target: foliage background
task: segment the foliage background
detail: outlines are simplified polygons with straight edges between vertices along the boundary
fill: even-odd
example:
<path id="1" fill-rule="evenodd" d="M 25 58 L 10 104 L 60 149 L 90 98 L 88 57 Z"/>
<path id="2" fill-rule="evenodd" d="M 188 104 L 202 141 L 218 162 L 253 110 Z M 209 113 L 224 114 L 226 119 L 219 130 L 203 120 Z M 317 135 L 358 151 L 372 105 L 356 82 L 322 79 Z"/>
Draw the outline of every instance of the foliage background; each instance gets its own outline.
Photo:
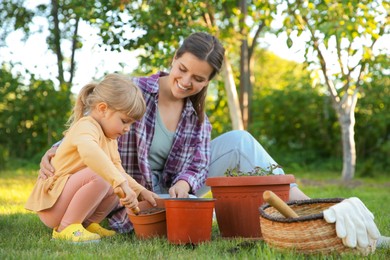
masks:
<path id="1" fill-rule="evenodd" d="M 324 167 L 336 168 L 341 159 L 340 135 L 337 120 L 326 95 L 313 89 L 309 73 L 303 66 L 294 62 L 283 60 L 274 54 L 260 51 L 258 55 L 263 59 L 260 66 L 256 67 L 257 80 L 253 96 L 253 121 L 248 131 L 254 135 L 282 166 L 291 171 L 297 168 L 314 167 L 320 164 Z M 67 97 L 55 88 L 53 82 L 36 79 L 32 77 L 29 83 L 25 85 L 21 75 L 13 76 L 4 65 L 0 71 L 0 150 L 0 165 L 5 167 L 8 157 L 28 158 L 37 163 L 44 152 L 55 142 L 61 139 L 65 122 L 71 110 L 66 101 Z M 390 145 L 390 116 L 389 112 L 390 100 L 390 81 L 388 76 L 378 73 L 374 81 L 365 86 L 364 96 L 359 103 L 356 113 L 356 134 L 358 158 L 358 173 L 366 175 L 389 167 Z M 213 137 L 231 129 L 225 93 L 221 80 L 211 85 L 207 112 L 213 125 Z"/>
<path id="2" fill-rule="evenodd" d="M 83 46 L 82 36 L 77 34 L 76 25 L 83 21 L 99 31 L 100 45 L 119 51 L 126 49 L 141 49 L 140 66 L 132 75 L 144 75 L 169 66 L 174 51 L 182 39 L 193 31 L 202 30 L 218 34 L 226 47 L 235 72 L 236 85 L 240 85 L 240 45 L 245 35 L 254 46 L 253 85 L 250 122 L 248 129 L 288 172 L 301 168 L 328 168 L 340 171 L 342 157 L 340 127 L 325 88 L 317 82 L 318 76 L 308 63 L 300 64 L 282 59 L 254 44 L 248 34 L 261 27 L 259 39 L 267 33 L 276 34 L 270 26 L 277 10 L 284 1 L 248 1 L 248 18 L 244 24 L 237 1 L 228 0 L 211 2 L 205 1 L 157 1 L 153 4 L 147 1 L 127 1 L 87 0 L 49 1 L 33 10 L 26 8 L 22 0 L 5 0 L 0 3 L 0 18 L 2 22 L 0 28 L 0 49 L 7 35 L 14 30 L 22 30 L 27 37 L 33 33 L 31 23 L 35 17 L 47 18 L 49 24 L 47 42 L 50 52 L 63 54 L 58 70 L 58 78 L 54 81 L 40 79 L 30 72 L 15 73 L 12 69 L 15 64 L 0 61 L 0 168 L 6 167 L 10 158 L 28 159 L 37 165 L 43 153 L 55 142 L 60 139 L 75 96 L 70 91 L 74 71 L 77 67 L 77 62 L 72 55 Z M 380 172 L 388 173 L 390 150 L 390 126 L 389 113 L 390 99 L 389 60 L 388 56 L 377 56 L 376 69 L 372 71 L 371 80 L 364 83 L 356 111 L 356 121 L 355 132 L 358 174 L 371 175 Z M 231 126 L 222 74 L 210 86 L 207 107 L 207 113 L 213 125 L 213 137 L 230 130 Z M 359 3 L 359 7 L 366 7 L 369 13 L 369 6 L 373 3 L 389 7 L 388 1 L 374 1 Z M 125 36 L 137 29 L 144 33 L 141 37 L 135 39 Z M 351 13 L 350 4 L 345 3 L 344 15 Z M 54 17 L 59 18 L 60 30 L 54 26 Z M 292 36 L 291 28 L 281 27 L 280 31 L 285 30 Z M 288 44 L 292 44 L 290 37 Z"/>

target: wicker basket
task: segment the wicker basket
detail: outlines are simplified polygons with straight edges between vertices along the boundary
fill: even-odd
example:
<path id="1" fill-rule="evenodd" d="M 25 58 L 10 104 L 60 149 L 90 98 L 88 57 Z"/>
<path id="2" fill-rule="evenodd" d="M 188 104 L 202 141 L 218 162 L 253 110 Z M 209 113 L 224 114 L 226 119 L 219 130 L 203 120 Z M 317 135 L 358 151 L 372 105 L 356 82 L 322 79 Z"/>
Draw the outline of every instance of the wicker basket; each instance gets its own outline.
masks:
<path id="1" fill-rule="evenodd" d="M 277 210 L 268 204 L 266 204 L 260 207 L 260 222 L 263 238 L 270 246 L 279 249 L 291 249 L 304 254 L 314 254 L 318 253 L 325 254 L 340 254 L 347 253 L 367 255 L 375 251 L 375 247 L 366 248 L 364 251 L 350 248 L 343 245 L 342 240 L 336 236 L 335 224 L 327 223 L 323 218 L 323 211 L 333 205 L 342 201 L 344 199 L 338 198 L 332 199 L 315 199 L 300 201 L 294 201 L 286 203 L 300 216 L 299 218 L 289 219 L 280 214 Z"/>

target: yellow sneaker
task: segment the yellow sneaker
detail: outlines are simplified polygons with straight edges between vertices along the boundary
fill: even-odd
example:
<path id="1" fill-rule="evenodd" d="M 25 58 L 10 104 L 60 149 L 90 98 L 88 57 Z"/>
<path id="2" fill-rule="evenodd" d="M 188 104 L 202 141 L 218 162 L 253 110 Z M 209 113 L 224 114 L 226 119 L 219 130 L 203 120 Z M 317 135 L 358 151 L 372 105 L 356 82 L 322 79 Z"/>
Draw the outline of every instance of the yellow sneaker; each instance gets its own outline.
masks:
<path id="1" fill-rule="evenodd" d="M 108 237 L 113 236 L 117 233 L 115 231 L 106 229 L 101 226 L 97 223 L 91 223 L 86 229 L 89 231 L 97 234 L 101 237 Z"/>
<path id="2" fill-rule="evenodd" d="M 100 241 L 100 237 L 98 234 L 92 233 L 85 229 L 82 225 L 83 224 L 71 224 L 63 230 L 61 232 L 57 232 L 56 229 L 53 229 L 52 239 L 65 240 L 72 242 L 98 242 Z"/>

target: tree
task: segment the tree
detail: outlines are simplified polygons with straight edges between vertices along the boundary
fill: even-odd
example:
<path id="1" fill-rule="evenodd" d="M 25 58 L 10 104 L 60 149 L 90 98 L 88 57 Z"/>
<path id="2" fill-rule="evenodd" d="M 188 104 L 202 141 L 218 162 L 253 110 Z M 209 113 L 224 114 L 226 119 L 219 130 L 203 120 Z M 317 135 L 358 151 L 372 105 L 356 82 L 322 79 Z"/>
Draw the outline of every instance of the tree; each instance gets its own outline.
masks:
<path id="1" fill-rule="evenodd" d="M 365 159 L 365 163 L 359 166 L 361 175 L 372 175 L 375 170 L 380 171 L 386 171 L 390 165 L 389 156 L 390 158 L 390 116 L 389 112 L 390 102 L 390 80 L 388 68 L 390 67 L 390 61 L 387 55 L 384 54 L 377 57 L 383 61 L 377 64 L 372 74 L 372 80 L 365 82 L 362 88 L 361 94 L 364 98 L 360 101 L 356 111 L 356 132 L 359 137 L 356 141 L 357 152 L 357 156 Z"/>
<path id="2" fill-rule="evenodd" d="M 57 57 L 59 85 L 63 91 L 70 93 L 74 73 L 76 66 L 75 60 L 77 51 L 82 45 L 82 38 L 78 33 L 79 26 L 82 21 L 100 29 L 103 45 L 112 50 L 135 49 L 142 49 L 144 53 L 141 58 L 141 70 L 145 73 L 151 70 L 151 66 L 157 67 L 168 67 L 170 62 L 166 57 L 171 57 L 182 39 L 195 31 L 207 31 L 218 36 L 225 44 L 227 50 L 223 70 L 226 90 L 233 128 L 238 129 L 247 128 L 250 121 L 250 106 L 252 91 L 254 57 L 253 53 L 263 32 L 268 30 L 276 10 L 277 5 L 266 0 L 256 1 L 242 0 L 238 2 L 234 0 L 204 1 L 152 1 L 140 0 L 136 1 L 124 0 L 70 0 L 66 1 L 52 0 L 47 4 L 41 4 L 34 10 L 30 10 L 23 6 L 22 1 L 14 0 L 6 0 L 0 4 L 3 9 L 5 20 L 9 22 L 16 21 L 14 29 L 23 29 L 28 37 L 30 30 L 30 24 L 35 16 L 47 17 L 50 32 L 47 40 L 49 48 Z M 237 81 L 240 85 L 238 94 L 236 86 Z M 240 69 L 236 71 L 235 67 L 236 61 Z M 237 100 L 239 95 L 240 105 Z"/>
<path id="3" fill-rule="evenodd" d="M 308 36 L 305 41 L 305 58 L 307 63 L 318 68 L 321 73 L 323 82 L 331 99 L 341 127 L 343 154 L 343 161 L 342 178 L 347 181 L 354 177 L 356 162 L 356 152 L 354 135 L 355 117 L 355 109 L 363 83 L 369 81 L 378 61 L 373 50 L 378 39 L 383 35 L 389 32 L 389 28 L 387 11 L 389 7 L 389 3 L 378 0 L 356 1 L 292 1 L 284 2 L 287 6 L 284 12 L 285 16 L 284 27 L 291 43 L 296 33 L 299 37 L 303 32 Z"/>
<path id="4" fill-rule="evenodd" d="M 276 55 L 263 50 L 257 50 L 256 55 L 259 62 L 254 71 L 257 79 L 253 89 L 253 115 L 254 121 L 249 129 L 252 134 L 276 157 L 285 170 L 295 165 L 307 165 L 316 163 L 332 156 L 336 156 L 342 154 L 331 146 L 337 142 L 338 136 L 331 127 L 337 122 L 334 117 L 327 98 L 318 88 L 313 88 L 314 83 L 310 76 L 311 72 L 305 68 L 304 64 L 285 60 Z"/>
<path id="5" fill-rule="evenodd" d="M 22 30 L 25 34 L 24 39 L 28 39 L 32 34 L 41 32 L 42 28 L 31 30 L 32 26 L 38 17 L 46 19 L 49 33 L 46 40 L 48 48 L 57 57 L 57 73 L 58 86 L 69 98 L 70 103 L 71 89 L 76 68 L 76 53 L 82 46 L 82 38 L 79 34 L 79 28 L 81 20 L 88 21 L 96 18 L 90 15 L 95 14 L 93 10 L 102 5 L 94 1 L 87 1 L 75 0 L 69 1 L 51 0 L 47 3 L 41 4 L 32 9 L 26 6 L 25 1 L 15 0 L 5 0 L 0 2 L 0 17 L 3 22 L 1 26 L 3 32 L 0 39 L 5 40 L 9 33 L 16 30 Z"/>
<path id="6" fill-rule="evenodd" d="M 255 80 L 255 74 L 253 73 L 255 60 L 253 55 L 256 49 L 261 34 L 270 30 L 270 24 L 274 19 L 273 17 L 276 12 L 277 5 L 269 1 L 253 1 L 240 0 L 239 6 L 240 10 L 239 18 L 240 40 L 241 44 L 240 49 L 240 102 L 244 128 L 247 129 L 251 122 L 251 111 L 252 105 L 253 87 Z"/>
<path id="7" fill-rule="evenodd" d="M 69 115 L 69 108 L 65 106 L 68 102 L 68 96 L 63 92 L 55 89 L 53 81 L 36 79 L 33 74 L 27 72 L 31 77 L 28 85 L 24 84 L 24 77 L 20 74 L 14 76 L 4 64 L 0 69 L 0 103 L 0 161 L 6 156 L 21 158 L 34 158 L 34 156 L 41 156 L 42 151 L 46 150 L 54 141 L 61 139 L 66 119 Z"/>

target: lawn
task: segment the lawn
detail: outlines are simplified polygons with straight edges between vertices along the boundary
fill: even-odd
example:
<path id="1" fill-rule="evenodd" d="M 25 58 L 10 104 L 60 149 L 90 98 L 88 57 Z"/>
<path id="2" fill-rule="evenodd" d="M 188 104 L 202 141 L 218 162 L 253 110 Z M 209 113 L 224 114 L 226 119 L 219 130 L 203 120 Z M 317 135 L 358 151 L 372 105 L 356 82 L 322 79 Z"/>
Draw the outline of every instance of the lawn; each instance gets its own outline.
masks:
<path id="1" fill-rule="evenodd" d="M 51 240 L 51 230 L 42 224 L 36 214 L 26 211 L 23 206 L 34 184 L 36 177 L 36 171 L 30 169 L 26 170 L 21 168 L 12 171 L 6 170 L 0 171 L 0 259 L 95 259 L 99 258 L 128 259 L 269 259 L 324 259 L 324 256 L 306 256 L 292 252 L 282 252 L 272 249 L 263 241 L 254 241 L 242 239 L 226 239 L 220 238 L 217 223 L 213 222 L 212 241 L 194 247 L 190 246 L 178 246 L 169 244 L 165 239 L 139 240 L 132 234 L 121 234 L 94 244 L 76 245 Z M 358 196 L 374 214 L 376 222 L 382 234 L 390 235 L 390 207 L 387 200 L 390 196 L 390 178 L 388 174 L 373 178 L 361 179 L 357 178 L 347 184 L 341 184 L 339 180 L 339 173 L 331 172 L 307 172 L 296 174 L 300 188 L 307 194 L 313 198 L 349 197 Z M 389 259 L 390 249 L 378 249 L 375 253 L 366 259 Z M 341 259 L 357 259 L 352 255 L 343 255 Z M 338 259 L 338 256 L 327 256 L 328 259 Z"/>

